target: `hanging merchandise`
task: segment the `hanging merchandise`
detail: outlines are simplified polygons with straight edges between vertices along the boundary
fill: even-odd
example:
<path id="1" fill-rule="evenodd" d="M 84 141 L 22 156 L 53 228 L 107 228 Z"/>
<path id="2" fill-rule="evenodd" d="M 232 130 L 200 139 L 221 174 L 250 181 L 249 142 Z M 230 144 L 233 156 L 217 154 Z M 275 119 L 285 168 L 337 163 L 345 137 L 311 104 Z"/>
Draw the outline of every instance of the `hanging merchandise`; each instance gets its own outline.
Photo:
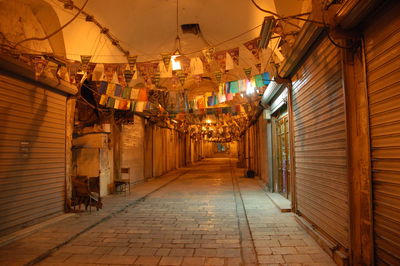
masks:
<path id="1" fill-rule="evenodd" d="M 137 56 L 128 56 L 127 58 L 129 66 L 131 71 L 133 71 L 137 60 Z"/>
<path id="2" fill-rule="evenodd" d="M 253 55 L 258 61 L 260 59 L 259 52 L 258 44 L 260 39 L 259 37 L 256 38 L 247 42 L 243 44 Z"/>
<path id="3" fill-rule="evenodd" d="M 148 101 L 147 90 L 148 89 L 143 88 L 139 90 L 139 94 L 137 98 L 138 101 L 142 101 L 146 102 Z"/>

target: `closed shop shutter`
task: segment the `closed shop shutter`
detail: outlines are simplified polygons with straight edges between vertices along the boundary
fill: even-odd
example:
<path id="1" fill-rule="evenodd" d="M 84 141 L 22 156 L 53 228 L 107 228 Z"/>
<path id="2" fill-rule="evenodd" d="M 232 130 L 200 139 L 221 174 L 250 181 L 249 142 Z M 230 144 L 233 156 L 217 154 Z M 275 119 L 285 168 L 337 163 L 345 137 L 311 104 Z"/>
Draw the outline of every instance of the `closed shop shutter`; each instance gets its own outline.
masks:
<path id="1" fill-rule="evenodd" d="M 400 15 L 400 4 L 396 3 L 396 7 L 388 7 L 386 12 L 377 16 L 374 24 L 365 30 L 365 46 L 369 103 L 371 145 L 373 196 L 373 219 L 375 257 L 377 264 L 400 265 Z"/>
<path id="2" fill-rule="evenodd" d="M 319 230 L 345 248 L 349 248 L 349 218 L 346 140 L 345 111 L 344 97 L 342 85 L 341 51 L 325 38 L 312 52 L 298 71 L 294 78 L 292 94 L 293 114 L 296 190 L 297 210 Z"/>
<path id="3" fill-rule="evenodd" d="M 40 221 L 52 215 L 59 214 L 64 211 L 65 185 L 65 131 L 66 97 L 55 92 L 0 74 L 0 191 L 0 235 Z"/>

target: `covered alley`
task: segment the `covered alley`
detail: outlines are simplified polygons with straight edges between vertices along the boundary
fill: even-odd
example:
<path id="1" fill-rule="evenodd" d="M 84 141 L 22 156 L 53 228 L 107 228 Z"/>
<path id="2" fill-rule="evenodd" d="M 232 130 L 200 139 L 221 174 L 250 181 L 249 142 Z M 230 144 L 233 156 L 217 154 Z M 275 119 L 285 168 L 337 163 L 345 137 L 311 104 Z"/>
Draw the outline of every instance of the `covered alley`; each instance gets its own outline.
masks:
<path id="1" fill-rule="evenodd" d="M 400 0 L 23 0 L 0 0 L 0 265 L 127 265 L 400 265 Z"/>
<path id="2" fill-rule="evenodd" d="M 128 206 L 122 204 L 131 202 L 135 196 L 130 199 L 124 196 L 114 200 L 115 208 L 103 219 L 84 217 L 70 217 L 42 229 L 27 237 L 0 248 L 0 261 L 3 265 L 35 263 L 42 265 L 75 265 L 80 264 L 112 265 L 116 264 L 147 265 L 257 265 L 280 264 L 335 265 L 332 260 L 300 226 L 291 213 L 281 213 L 268 197 L 256 180 L 243 177 L 242 170 L 233 166 L 235 161 L 229 158 L 211 158 L 193 166 L 179 170 L 159 182 L 149 182 L 148 193 L 141 199 Z M 84 222 L 86 227 L 76 228 L 78 222 Z M 132 194 L 141 189 L 140 185 L 132 189 Z M 73 235 L 62 235 L 67 231 L 75 231 Z M 112 200 L 108 199 L 105 204 Z"/>

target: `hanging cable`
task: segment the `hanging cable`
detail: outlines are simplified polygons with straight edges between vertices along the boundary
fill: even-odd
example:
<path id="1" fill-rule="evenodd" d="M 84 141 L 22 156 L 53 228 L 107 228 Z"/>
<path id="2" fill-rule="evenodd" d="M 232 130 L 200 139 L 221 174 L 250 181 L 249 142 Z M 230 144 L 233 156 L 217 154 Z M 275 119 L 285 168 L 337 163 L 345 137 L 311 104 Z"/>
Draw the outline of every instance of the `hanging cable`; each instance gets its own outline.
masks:
<path id="1" fill-rule="evenodd" d="M 86 1 L 80 9 L 78 9 L 78 11 L 73 18 L 61 27 L 52 33 L 44 37 L 38 38 L 40 37 L 33 37 L 25 39 L 20 41 L 15 44 L 14 48 L 23 43 L 28 41 L 32 41 L 34 40 L 38 41 L 42 41 L 46 40 L 50 38 L 62 30 L 75 20 L 86 6 L 89 0 L 86 0 Z"/>

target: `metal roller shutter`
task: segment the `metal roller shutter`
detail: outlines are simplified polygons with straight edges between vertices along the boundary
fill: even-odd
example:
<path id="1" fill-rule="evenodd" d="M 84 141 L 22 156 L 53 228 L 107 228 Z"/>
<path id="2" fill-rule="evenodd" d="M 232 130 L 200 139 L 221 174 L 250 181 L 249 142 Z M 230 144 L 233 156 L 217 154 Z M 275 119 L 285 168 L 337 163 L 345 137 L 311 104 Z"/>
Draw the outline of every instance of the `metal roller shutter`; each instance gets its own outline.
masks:
<path id="1" fill-rule="evenodd" d="M 378 265 L 400 265 L 400 15 L 400 5 L 398 2 L 396 7 L 387 8 L 385 13 L 380 15 L 374 20 L 374 24 L 365 30 L 365 46 L 369 103 L 371 146 L 373 194 L 374 236 L 375 259 Z"/>
<path id="2" fill-rule="evenodd" d="M 49 216 L 62 213 L 64 209 L 65 187 L 65 129 L 66 97 L 38 86 L 9 77 L 0 74 L 0 217 L 0 235 L 14 231 L 24 226 L 38 222 Z"/>
<path id="3" fill-rule="evenodd" d="M 346 143 L 345 108 L 342 84 L 341 51 L 325 39 L 313 51 L 296 74 L 297 79 L 293 84 L 292 96 L 293 112 L 293 126 L 294 142 L 297 210 L 318 229 L 328 235 L 347 249 L 349 245 L 349 216 Z"/>

